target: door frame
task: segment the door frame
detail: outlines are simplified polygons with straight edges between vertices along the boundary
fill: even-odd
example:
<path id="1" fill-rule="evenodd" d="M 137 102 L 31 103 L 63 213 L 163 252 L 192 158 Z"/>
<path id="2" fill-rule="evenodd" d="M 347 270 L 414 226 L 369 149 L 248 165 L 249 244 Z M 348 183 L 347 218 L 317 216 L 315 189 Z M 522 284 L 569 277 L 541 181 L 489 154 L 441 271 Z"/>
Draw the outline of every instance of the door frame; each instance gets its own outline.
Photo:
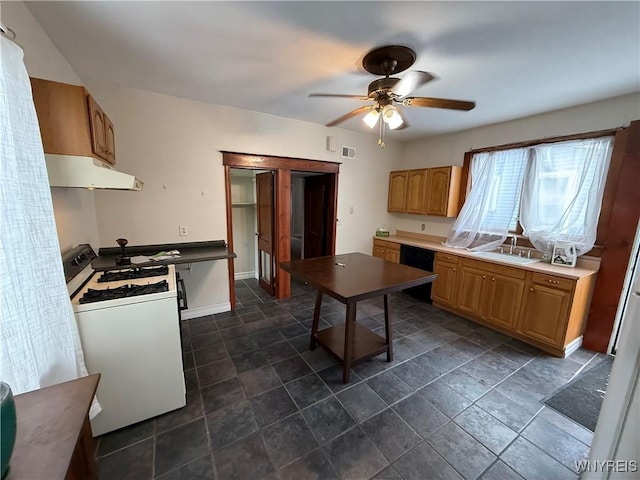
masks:
<path id="1" fill-rule="evenodd" d="M 275 247 L 275 295 L 277 299 L 289 297 L 291 292 L 290 285 L 290 275 L 278 267 L 280 263 L 290 260 L 290 246 L 291 188 L 291 171 L 297 171 L 332 174 L 329 195 L 328 228 L 329 250 L 330 254 L 335 254 L 337 215 L 338 180 L 340 163 L 334 162 L 233 152 L 221 151 L 223 158 L 223 164 L 225 171 L 225 192 L 226 206 L 227 240 L 229 250 L 233 252 L 233 237 L 230 168 L 261 170 L 272 170 L 275 175 L 274 235 Z M 231 309 L 235 310 L 235 279 L 234 258 L 228 259 L 229 287 Z"/>

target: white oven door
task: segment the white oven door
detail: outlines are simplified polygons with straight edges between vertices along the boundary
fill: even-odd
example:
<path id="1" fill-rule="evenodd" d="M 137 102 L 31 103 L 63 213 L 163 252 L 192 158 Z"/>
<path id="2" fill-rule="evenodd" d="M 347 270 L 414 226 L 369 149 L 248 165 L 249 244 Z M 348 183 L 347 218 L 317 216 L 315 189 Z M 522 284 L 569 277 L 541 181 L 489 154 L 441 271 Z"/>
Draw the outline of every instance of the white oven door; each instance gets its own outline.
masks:
<path id="1" fill-rule="evenodd" d="M 94 437 L 181 407 L 185 405 L 185 388 L 176 298 L 175 294 L 170 297 L 99 309 L 100 304 L 112 302 L 99 302 L 92 304 L 93 309 L 75 313 L 89 374 L 101 373 L 97 394 L 103 411 L 91 422 Z"/>

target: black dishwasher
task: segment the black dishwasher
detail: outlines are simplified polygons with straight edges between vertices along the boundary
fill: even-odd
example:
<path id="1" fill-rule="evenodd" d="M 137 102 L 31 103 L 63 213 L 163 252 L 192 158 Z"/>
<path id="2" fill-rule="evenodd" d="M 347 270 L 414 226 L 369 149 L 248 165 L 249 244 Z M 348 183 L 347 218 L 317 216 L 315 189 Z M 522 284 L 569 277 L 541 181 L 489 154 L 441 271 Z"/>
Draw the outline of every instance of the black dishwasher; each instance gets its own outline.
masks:
<path id="1" fill-rule="evenodd" d="M 400 263 L 406 265 L 428 271 L 433 272 L 435 252 L 431 250 L 405 245 L 401 245 L 400 256 Z M 418 299 L 431 303 L 431 282 L 425 284 L 403 290 L 406 293 Z"/>

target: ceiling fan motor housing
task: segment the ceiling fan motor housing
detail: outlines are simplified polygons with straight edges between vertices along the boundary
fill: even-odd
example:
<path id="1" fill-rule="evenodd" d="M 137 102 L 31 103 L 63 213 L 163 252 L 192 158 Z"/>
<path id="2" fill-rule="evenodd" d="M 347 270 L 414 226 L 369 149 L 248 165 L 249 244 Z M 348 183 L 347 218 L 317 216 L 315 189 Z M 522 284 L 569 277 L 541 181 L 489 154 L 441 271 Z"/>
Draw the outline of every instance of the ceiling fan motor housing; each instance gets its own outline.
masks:
<path id="1" fill-rule="evenodd" d="M 375 99 L 380 97 L 387 96 L 387 92 L 401 79 L 397 78 L 380 78 L 370 83 L 368 89 L 368 97 Z"/>

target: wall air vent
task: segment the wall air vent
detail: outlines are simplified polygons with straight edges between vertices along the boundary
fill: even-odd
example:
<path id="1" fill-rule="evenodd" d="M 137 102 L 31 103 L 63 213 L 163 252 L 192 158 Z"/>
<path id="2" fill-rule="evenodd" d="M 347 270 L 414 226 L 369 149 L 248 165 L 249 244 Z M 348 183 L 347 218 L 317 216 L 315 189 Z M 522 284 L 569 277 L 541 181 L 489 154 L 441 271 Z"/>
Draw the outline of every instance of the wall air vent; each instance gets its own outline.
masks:
<path id="1" fill-rule="evenodd" d="M 343 145 L 341 151 L 341 157 L 343 158 L 354 159 L 356 154 L 356 150 L 355 147 L 351 147 Z"/>

